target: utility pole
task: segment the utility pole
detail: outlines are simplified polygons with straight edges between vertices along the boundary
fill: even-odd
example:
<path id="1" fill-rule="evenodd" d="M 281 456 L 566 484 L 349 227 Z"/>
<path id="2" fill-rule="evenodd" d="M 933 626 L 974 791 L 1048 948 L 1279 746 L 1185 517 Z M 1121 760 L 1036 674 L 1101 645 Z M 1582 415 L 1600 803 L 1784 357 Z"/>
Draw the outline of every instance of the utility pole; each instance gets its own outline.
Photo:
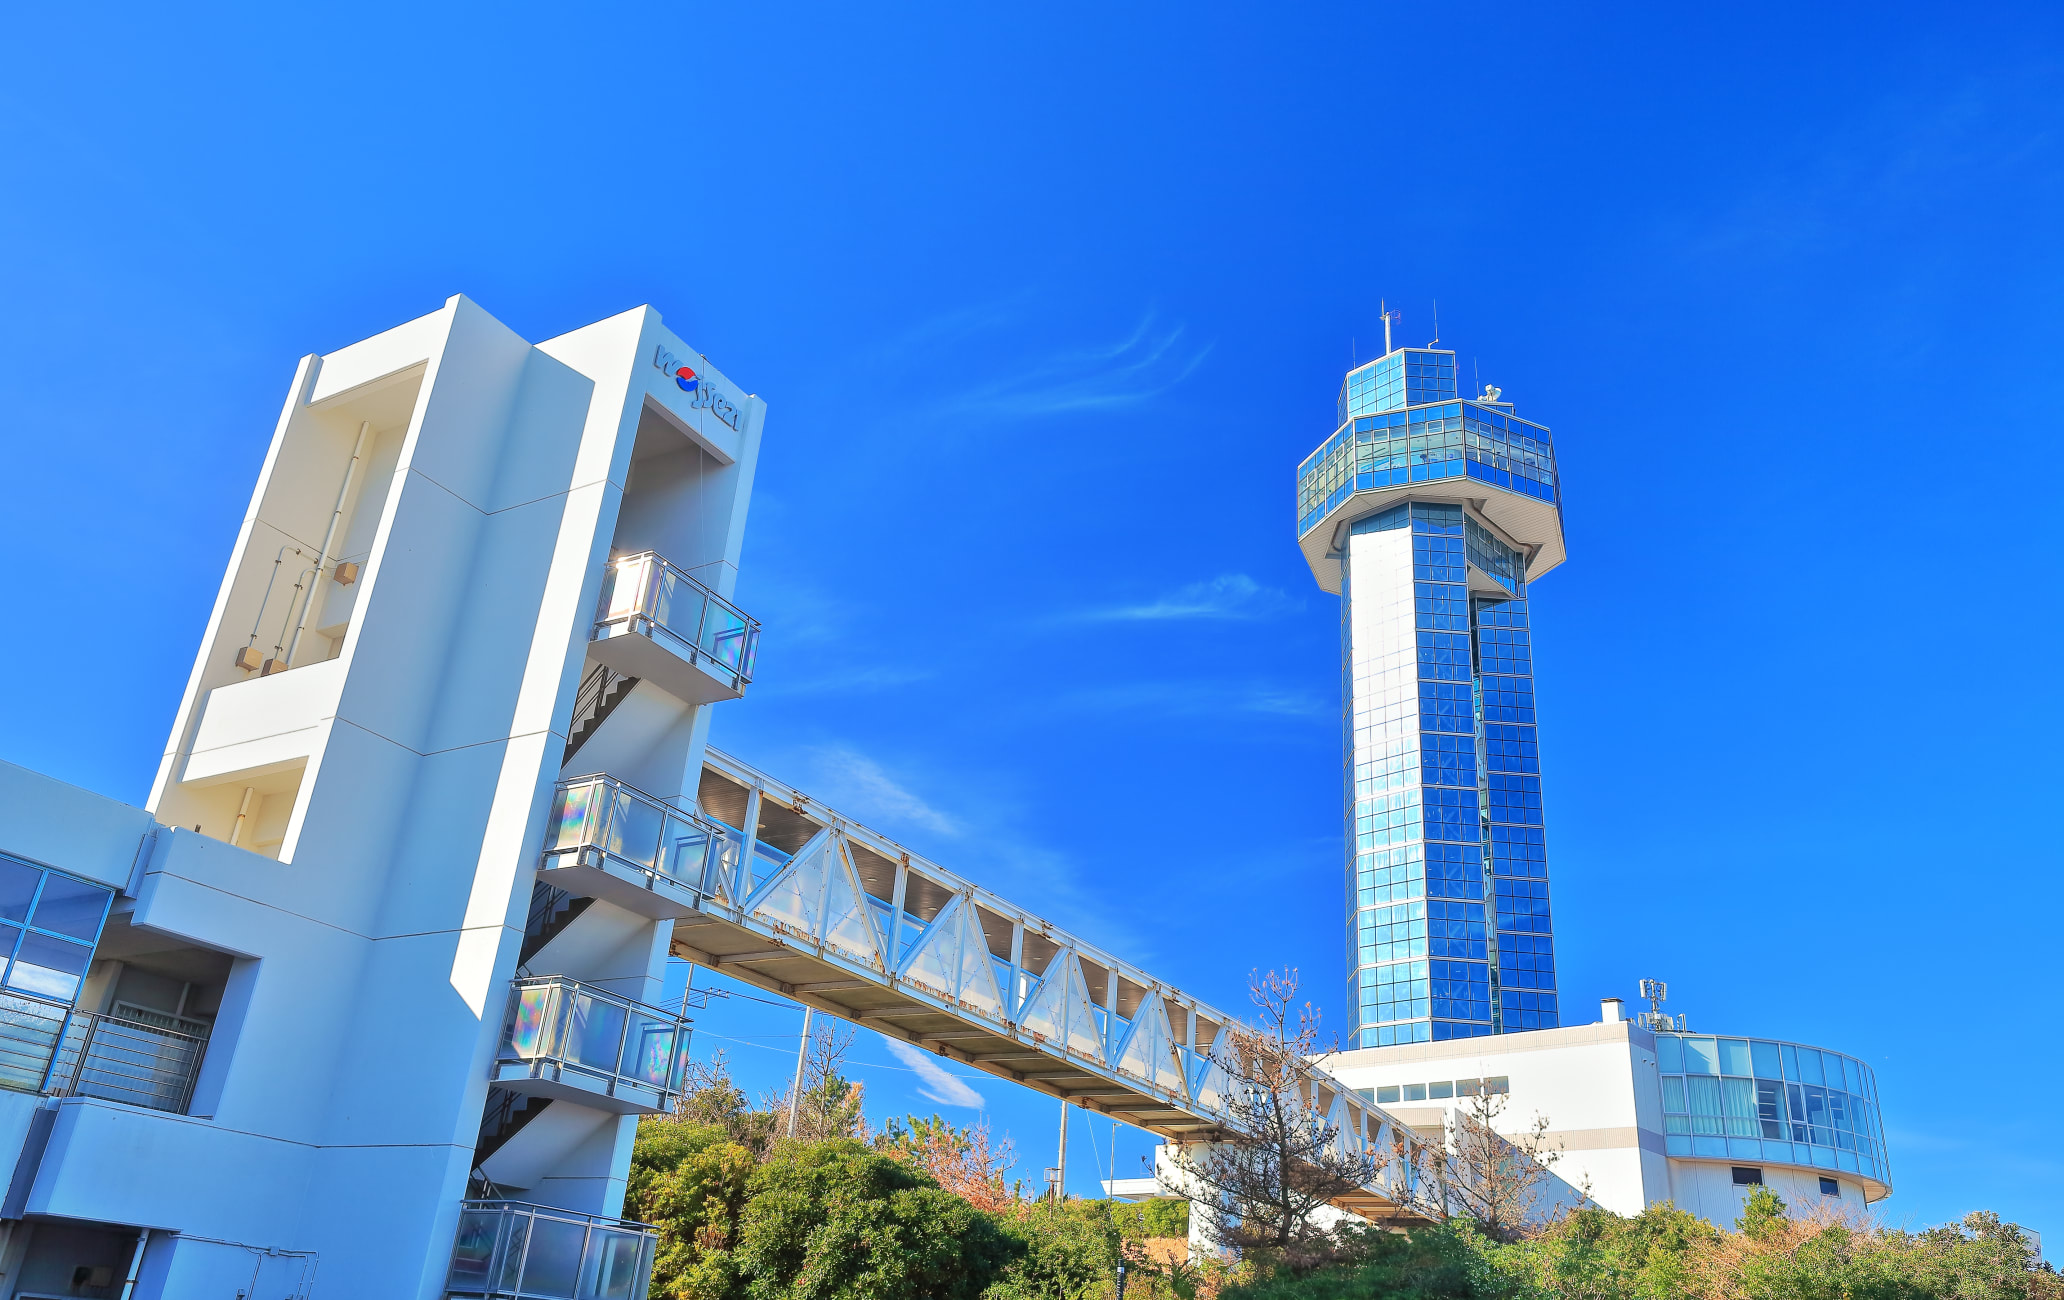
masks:
<path id="1" fill-rule="evenodd" d="M 787 1127 L 787 1136 L 792 1139 L 796 1136 L 799 1104 L 803 1083 L 805 1064 L 809 1048 L 813 1014 L 814 1009 L 806 1005 L 801 1042 L 791 1095 Z"/>
<path id="2" fill-rule="evenodd" d="M 1063 1097 L 1061 1104 L 1061 1119 L 1059 1135 L 1058 1167 L 1055 1185 L 1055 1204 L 1060 1204 L 1064 1199 L 1069 1118 L 1069 1102 Z"/>

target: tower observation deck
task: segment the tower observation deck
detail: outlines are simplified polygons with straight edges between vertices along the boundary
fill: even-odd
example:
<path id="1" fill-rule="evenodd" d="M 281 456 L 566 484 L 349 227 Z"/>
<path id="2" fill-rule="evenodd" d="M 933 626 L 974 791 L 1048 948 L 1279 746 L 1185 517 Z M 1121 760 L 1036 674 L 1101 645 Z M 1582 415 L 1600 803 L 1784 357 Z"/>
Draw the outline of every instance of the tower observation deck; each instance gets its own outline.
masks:
<path id="1" fill-rule="evenodd" d="M 1495 388 L 1475 400 L 1458 397 L 1453 350 L 1399 348 L 1348 373 L 1341 388 L 1335 431 L 1298 469 L 1298 536 L 1319 586 L 1342 597 L 1343 725 L 1348 969 L 1356 1048 L 1444 1040 L 1559 1025 L 1532 673 L 1529 585 L 1564 559 L 1560 495 L 1549 429 L 1516 416 Z"/>

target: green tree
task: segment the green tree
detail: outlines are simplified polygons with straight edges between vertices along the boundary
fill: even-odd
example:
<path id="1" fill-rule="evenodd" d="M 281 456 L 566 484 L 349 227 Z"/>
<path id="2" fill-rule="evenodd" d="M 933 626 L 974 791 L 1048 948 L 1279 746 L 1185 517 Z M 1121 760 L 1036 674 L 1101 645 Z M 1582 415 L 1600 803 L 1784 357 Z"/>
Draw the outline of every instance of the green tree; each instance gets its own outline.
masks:
<path id="1" fill-rule="evenodd" d="M 1042 1200 L 1001 1221 L 1003 1229 L 1012 1239 L 1019 1254 L 986 1293 L 985 1300 L 1074 1300 L 1102 1294 L 1113 1286 L 1120 1242 L 1107 1214 L 1083 1202 L 1068 1202 L 1058 1205 Z"/>
<path id="2" fill-rule="evenodd" d="M 627 1189 L 625 1214 L 659 1227 L 661 1233 L 649 1295 L 657 1300 L 720 1300 L 736 1290 L 736 1269 L 732 1254 L 756 1163 L 751 1152 L 731 1139 L 723 1127 L 652 1117 L 641 1121 Z"/>
<path id="3" fill-rule="evenodd" d="M 905 1162 L 883 1156 L 848 1138 L 815 1143 L 783 1143 L 753 1176 L 739 1225 L 735 1264 L 745 1300 L 975 1300 L 1008 1265 L 1019 1248 L 994 1219 L 942 1189 Z"/>

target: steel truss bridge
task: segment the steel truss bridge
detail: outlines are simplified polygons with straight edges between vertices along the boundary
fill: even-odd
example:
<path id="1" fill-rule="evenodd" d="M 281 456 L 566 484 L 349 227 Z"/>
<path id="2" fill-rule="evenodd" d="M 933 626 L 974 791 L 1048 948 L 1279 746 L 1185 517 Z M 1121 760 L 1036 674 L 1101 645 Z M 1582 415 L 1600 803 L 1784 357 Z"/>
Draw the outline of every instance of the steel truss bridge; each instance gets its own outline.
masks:
<path id="1" fill-rule="evenodd" d="M 665 805 L 600 775 L 563 782 L 541 875 L 576 894 L 604 897 L 649 914 L 674 918 L 673 955 L 1178 1143 L 1207 1143 L 1236 1127 L 1225 1102 L 1233 1083 L 1218 1062 L 1227 1058 L 1234 1019 L 719 751 L 709 749 L 700 781 L 697 813 Z M 1334 1202 L 1341 1209 L 1373 1220 L 1422 1219 L 1404 1184 L 1424 1162 L 1396 1156 L 1425 1151 L 1421 1137 L 1315 1067 L 1304 1100 L 1327 1119 L 1344 1151 L 1371 1154 L 1381 1172 L 1375 1183 Z"/>

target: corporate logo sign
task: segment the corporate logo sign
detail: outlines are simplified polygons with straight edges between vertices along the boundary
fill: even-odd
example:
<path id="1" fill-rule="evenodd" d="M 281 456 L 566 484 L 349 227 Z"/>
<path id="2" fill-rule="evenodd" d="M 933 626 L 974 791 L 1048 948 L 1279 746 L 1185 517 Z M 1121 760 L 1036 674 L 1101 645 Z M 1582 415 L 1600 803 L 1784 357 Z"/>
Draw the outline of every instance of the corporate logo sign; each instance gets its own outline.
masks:
<path id="1" fill-rule="evenodd" d="M 663 373 L 674 379 L 677 386 L 689 396 L 688 406 L 692 409 L 706 409 L 735 431 L 739 429 L 740 410 L 734 403 L 717 392 L 714 385 L 701 378 L 693 368 L 671 353 L 662 345 L 655 349 L 653 365 Z"/>

